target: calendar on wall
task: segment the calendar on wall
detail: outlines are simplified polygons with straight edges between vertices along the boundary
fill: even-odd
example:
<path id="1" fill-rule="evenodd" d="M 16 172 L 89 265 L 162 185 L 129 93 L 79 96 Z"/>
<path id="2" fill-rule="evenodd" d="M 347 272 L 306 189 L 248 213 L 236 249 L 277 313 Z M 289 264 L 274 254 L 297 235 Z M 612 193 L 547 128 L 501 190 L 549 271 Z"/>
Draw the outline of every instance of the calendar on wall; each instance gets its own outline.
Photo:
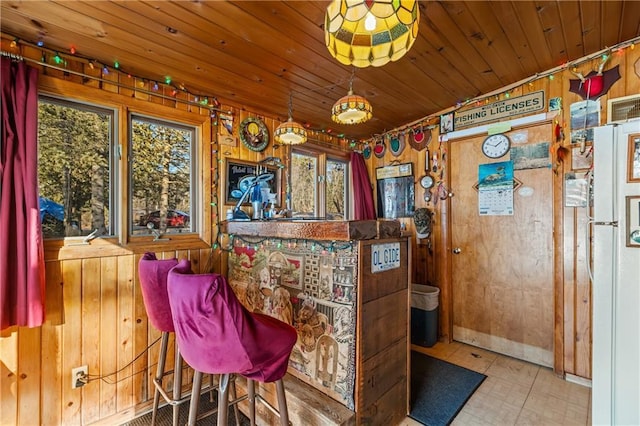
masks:
<path id="1" fill-rule="evenodd" d="M 513 162 L 510 161 L 496 163 L 484 164 L 479 165 L 478 195 L 478 199 L 479 215 L 486 216 L 513 215 L 514 207 L 513 199 L 514 189 Z"/>

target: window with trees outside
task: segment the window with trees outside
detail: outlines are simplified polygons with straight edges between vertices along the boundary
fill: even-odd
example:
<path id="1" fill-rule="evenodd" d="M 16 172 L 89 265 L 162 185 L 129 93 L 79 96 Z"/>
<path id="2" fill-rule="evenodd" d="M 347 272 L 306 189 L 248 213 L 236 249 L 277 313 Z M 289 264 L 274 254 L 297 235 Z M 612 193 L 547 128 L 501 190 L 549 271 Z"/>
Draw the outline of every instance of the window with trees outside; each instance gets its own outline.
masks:
<path id="1" fill-rule="evenodd" d="M 192 171 L 196 170 L 192 154 L 195 137 L 195 128 L 178 124 L 133 115 L 130 119 L 131 183 L 132 234 L 147 234 L 152 230 L 158 230 L 163 234 L 192 232 L 194 228 L 192 194 L 194 183 L 194 175 Z"/>
<path id="2" fill-rule="evenodd" d="M 194 194 L 199 186 L 196 181 L 198 161 L 193 154 L 197 140 L 197 127 L 138 115 L 130 115 L 128 125 L 128 169 L 121 164 L 122 148 L 116 133 L 118 117 L 118 110 L 41 94 L 38 106 L 38 176 L 40 212 L 44 239 L 87 236 L 110 237 L 124 234 L 145 236 L 162 234 L 195 233 L 194 208 Z M 126 169 L 130 172 L 128 179 L 119 175 Z M 127 212 L 129 224 L 120 218 Z M 121 196 L 125 191 L 129 192 L 126 197 Z"/>
<path id="3" fill-rule="evenodd" d="M 114 235 L 114 212 L 112 199 L 116 180 L 113 162 L 114 142 L 114 114 L 113 110 L 72 102 L 42 95 L 39 99 L 38 118 L 38 171 L 40 212 L 44 238 L 62 238 L 67 236 L 104 235 Z"/>
<path id="4" fill-rule="evenodd" d="M 317 217 L 329 220 L 348 220 L 348 204 L 347 189 L 349 185 L 348 178 L 348 163 L 346 159 L 332 156 L 323 152 L 318 152 L 303 150 L 293 150 L 291 164 L 291 202 L 293 217 Z"/>

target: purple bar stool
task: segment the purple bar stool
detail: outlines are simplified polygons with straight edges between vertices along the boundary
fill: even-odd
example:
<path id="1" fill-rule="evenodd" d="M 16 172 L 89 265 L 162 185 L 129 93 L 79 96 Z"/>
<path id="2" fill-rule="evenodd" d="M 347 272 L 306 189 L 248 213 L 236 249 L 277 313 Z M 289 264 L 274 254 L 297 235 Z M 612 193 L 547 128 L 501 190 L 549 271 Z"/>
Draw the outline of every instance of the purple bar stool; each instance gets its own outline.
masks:
<path id="1" fill-rule="evenodd" d="M 173 425 L 178 426 L 179 405 L 187 401 L 189 397 L 181 398 L 182 376 L 182 358 L 177 344 L 175 348 L 175 362 L 174 370 L 165 372 L 165 367 L 169 337 L 169 333 L 175 332 L 167 291 L 167 277 L 170 269 L 178 264 L 177 259 L 157 260 L 155 253 L 148 252 L 140 259 L 138 273 L 145 307 L 150 323 L 161 332 L 161 347 L 157 363 L 157 371 L 153 382 L 155 389 L 151 425 L 155 424 L 160 394 L 167 403 L 173 406 Z M 171 397 L 164 389 L 162 383 L 164 376 L 173 372 L 174 374 L 173 391 Z"/>
<path id="2" fill-rule="evenodd" d="M 169 272 L 167 287 L 177 340 L 185 361 L 195 370 L 188 425 L 194 425 L 197 417 L 197 402 L 203 373 L 220 374 L 218 393 L 218 425 L 226 425 L 229 402 L 228 385 L 231 374 L 246 376 L 251 425 L 255 425 L 255 400 L 265 403 L 266 407 L 279 416 L 281 425 L 288 426 L 289 422 L 284 386 L 282 378 L 286 372 L 289 358 L 297 337 L 295 329 L 286 323 L 266 315 L 251 313 L 241 304 L 223 276 L 218 274 L 192 274 L 188 264 L 182 261 Z M 260 396 L 255 394 L 255 382 L 275 382 L 278 402 L 277 410 Z M 230 403 L 236 404 L 241 398 Z"/>

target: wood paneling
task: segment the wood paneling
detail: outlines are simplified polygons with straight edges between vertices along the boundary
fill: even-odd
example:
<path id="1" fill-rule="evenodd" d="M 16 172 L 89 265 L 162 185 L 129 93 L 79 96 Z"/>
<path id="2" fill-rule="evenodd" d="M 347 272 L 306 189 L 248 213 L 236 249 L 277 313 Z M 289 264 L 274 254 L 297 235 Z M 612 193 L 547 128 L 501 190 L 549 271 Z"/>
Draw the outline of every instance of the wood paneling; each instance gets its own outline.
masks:
<path id="1" fill-rule="evenodd" d="M 201 119 L 201 160 L 206 164 L 201 175 L 205 183 L 200 201 L 204 207 L 203 220 L 204 228 L 199 235 L 172 235 L 169 243 L 152 242 L 152 237 L 126 237 L 94 239 L 89 246 L 65 245 L 64 241 L 45 241 L 47 292 L 46 324 L 36 328 L 13 328 L 3 331 L 0 340 L 1 377 L 1 424 L 76 424 L 125 422 L 149 407 L 153 394 L 152 379 L 155 373 L 160 334 L 148 321 L 137 277 L 137 265 L 144 251 L 155 251 L 160 258 L 190 258 L 194 272 L 223 271 L 222 252 L 219 248 L 213 249 L 211 239 L 216 234 L 220 205 L 216 202 L 211 209 L 210 200 L 220 197 L 218 183 L 218 156 L 209 154 L 219 152 L 214 130 L 210 125 L 209 110 L 149 95 L 141 96 L 131 90 L 119 86 L 82 79 L 44 68 L 40 79 L 41 91 L 100 104 L 108 104 L 124 114 L 127 110 L 148 113 L 151 109 L 161 116 L 197 124 Z M 225 147 L 220 154 L 253 161 L 272 155 L 287 156 L 288 149 L 275 149 L 272 143 L 261 153 L 249 151 L 239 141 L 235 147 Z M 82 365 L 89 365 L 90 383 L 78 389 L 71 389 L 71 369 Z M 327 135 L 315 135 L 320 141 L 344 148 L 345 143 Z M 259 115 L 234 106 L 236 120 Z M 192 377 L 190 370 L 183 366 L 183 388 L 189 388 Z M 89 66 L 69 62 L 68 67 L 87 73 L 95 72 Z M 166 368 L 173 368 L 174 342 L 171 338 Z M 25 49 L 22 55 L 35 58 L 41 54 L 37 49 Z M 264 117 L 271 133 L 278 123 L 274 118 Z M 165 388 L 171 389 L 173 376 L 165 377 Z M 121 226 L 126 228 L 128 213 L 122 212 Z M 2 38 L 2 50 L 7 48 L 9 40 Z M 119 134 L 126 139 L 126 127 L 121 127 Z M 109 78 L 116 82 L 121 77 L 114 73 Z M 123 154 L 126 158 L 126 140 L 122 140 Z M 376 233 L 376 221 L 370 227 Z"/>
<path id="2" fill-rule="evenodd" d="M 82 424 L 82 420 L 104 415 L 96 405 L 115 392 L 115 409 L 123 422 L 149 406 L 151 368 L 154 362 L 145 351 L 157 334 L 148 323 L 137 279 L 137 262 L 145 249 L 166 250 L 147 239 L 125 247 L 110 239 L 92 241 L 95 251 L 88 255 L 79 249 L 47 244 L 47 324 L 35 329 L 15 328 L 3 331 L 0 336 L 0 423 L 5 424 Z M 554 195 L 554 206 L 561 212 L 563 228 L 555 231 L 561 233 L 561 275 L 555 279 L 562 299 L 556 312 L 556 350 L 562 362 L 556 364 L 558 374 L 568 373 L 587 378 L 591 376 L 590 353 L 590 284 L 584 273 L 586 235 L 583 208 L 563 208 L 561 195 Z M 418 196 L 416 207 L 426 207 L 435 212 L 431 249 L 412 238 L 412 282 L 437 286 L 441 289 L 440 310 L 440 338 L 449 339 L 451 335 L 451 297 L 447 282 L 451 273 L 446 261 L 451 248 L 448 235 L 450 207 L 447 200 L 426 203 Z M 127 91 L 117 86 L 47 69 L 41 73 L 41 82 L 63 94 L 76 97 L 91 89 L 101 89 L 101 99 L 111 104 L 139 107 L 143 104 L 175 108 L 175 114 L 187 114 L 193 107 L 140 92 Z M 450 75 L 461 83 L 447 90 L 455 95 L 478 90 L 475 74 L 466 80 L 462 71 L 448 64 L 448 57 L 429 55 L 438 49 L 455 57 L 442 34 L 438 43 L 424 39 L 429 30 L 421 30 L 422 46 L 411 51 L 424 74 Z M 622 77 L 601 100 L 603 123 L 608 99 L 640 92 L 640 79 L 636 76 L 634 66 L 640 58 L 640 49 L 613 54 L 607 69 L 619 64 Z M 520 41 L 527 40 L 517 30 L 507 10 L 520 3 L 491 2 L 492 9 L 506 16 L 501 20 L 515 53 L 504 53 L 508 57 L 518 57 L 522 68 L 532 73 L 546 69 L 539 56 L 530 54 Z M 220 149 L 219 156 L 210 159 L 212 194 L 217 190 L 217 165 L 222 157 L 256 160 L 272 155 L 285 159 L 289 148 L 275 148 L 271 145 L 261 153 L 249 151 L 238 141 L 235 147 L 217 145 L 209 132 L 202 149 Z M 544 89 L 547 98 L 561 96 L 564 108 L 557 122 L 565 128 L 568 143 L 569 105 L 581 98 L 567 90 L 572 74 L 560 72 L 551 83 L 546 79 L 515 89 L 514 94 Z M 220 262 L 221 252 L 210 248 L 211 239 L 206 237 L 197 243 L 176 238 L 171 248 L 177 255 L 190 257 L 200 269 L 226 268 Z M 119 372 L 109 378 L 115 385 L 101 384 L 96 380 L 81 389 L 71 390 L 71 368 L 90 363 L 90 375 L 104 375 L 114 371 L 99 371 L 105 365 Z M 357 74 L 362 80 L 362 92 L 374 92 L 402 67 L 401 63 L 380 69 L 384 83 L 371 76 L 372 70 Z M 622 35 L 637 32 L 638 2 L 624 2 L 619 31 Z M 9 7 L 16 2 L 2 1 L 2 25 L 5 32 L 5 19 L 15 18 L 12 28 L 33 33 L 28 17 L 19 17 Z M 581 16 L 597 2 L 554 2 L 561 10 L 562 17 L 575 16 L 577 8 Z M 424 170 L 424 151 L 418 152 L 407 146 L 399 158 L 416 166 L 416 170 Z M 564 26 L 569 58 L 588 51 L 586 46 L 577 46 L 572 26 Z M 404 117 L 401 124 L 426 113 L 413 102 L 407 102 L 406 109 L 394 111 Z M 375 183 L 375 169 L 397 159 L 388 152 L 384 158 L 367 159 L 371 182 Z M 229 102 L 225 107 L 234 111 L 236 123 L 251 115 L 259 115 L 240 103 Z M 96 43 L 95 56 L 116 57 L 121 50 Z M 99 76 L 101 71 L 69 60 L 68 68 Z M 439 144 L 436 129 L 429 150 L 447 154 L 448 143 Z M 317 97 L 323 114 L 334 99 L 332 94 Z M 203 80 L 221 89 L 232 85 L 216 80 L 211 72 Z M 278 99 L 270 100 L 284 114 L 288 96 L 287 92 Z M 66 31 L 53 29 L 50 41 L 62 44 Z M 98 298 L 98 313 L 84 314 L 86 307 L 97 305 L 87 299 L 90 295 Z M 144 58 L 138 46 L 131 45 L 140 61 L 156 68 L 156 62 Z M 41 50 L 22 48 L 22 54 L 39 60 Z M 99 334 L 104 321 L 111 321 L 108 338 Z M 580 72 L 597 69 L 597 59 L 580 67 Z M 205 216 L 216 217 L 220 211 L 210 212 L 208 198 L 204 202 Z M 271 132 L 279 121 L 269 115 L 265 120 Z M 139 80 L 133 83 L 150 91 L 152 82 Z M 325 134 L 315 134 L 324 142 L 341 143 Z M 398 94 L 404 100 L 414 98 L 404 87 Z M 413 220 L 402 218 L 409 232 L 414 233 Z M 83 270 L 84 259 L 101 258 L 97 269 L 91 260 Z M 80 28 L 79 23 L 62 22 L 58 27 Z M 2 50 L 8 51 L 11 38 L 2 38 Z M 390 110 L 376 106 L 376 115 L 385 116 Z M 557 173 L 569 172 L 570 164 L 563 164 Z M 580 40 L 592 39 L 594 35 L 580 34 Z M 113 74 L 104 78 L 118 81 L 121 77 Z M 403 84 L 414 88 L 421 85 L 410 81 Z M 364 133 L 370 135 L 371 127 L 362 127 Z M 443 172 L 444 184 L 448 179 L 448 169 Z M 112 424 L 107 417 L 99 420 L 104 424 Z M 186 59 L 182 63 L 194 64 L 199 61 Z M 247 90 L 254 92 L 256 85 L 247 85 Z M 313 4 L 300 4 L 306 11 Z M 123 102 L 121 92 L 128 94 Z M 99 328 L 88 328 L 89 322 Z M 105 414 L 114 410 L 110 405 Z M 213 226 L 208 232 L 215 235 Z M 106 390 L 113 385 L 116 391 Z M 117 282 L 106 282 L 114 277 Z M 95 348 L 87 342 L 96 342 Z"/>
<path id="3" fill-rule="evenodd" d="M 1 3 L 1 30 L 33 46 L 42 35 L 45 50 L 68 56 L 70 46 L 75 46 L 77 56 L 111 66 L 117 60 L 124 71 L 147 81 L 136 82 L 149 88 L 151 81 L 163 82 L 168 74 L 176 88 L 217 98 L 225 105 L 235 104 L 286 121 L 289 96 L 293 96 L 293 118 L 320 131 L 331 129 L 354 139 L 365 139 L 455 106 L 459 102 L 496 89 L 640 35 L 640 2 L 618 0 L 578 1 L 525 0 L 506 2 L 487 1 L 421 1 L 418 37 L 410 51 L 402 58 L 385 66 L 357 69 L 353 92 L 366 96 L 374 105 L 374 118 L 357 126 L 339 125 L 331 121 L 329 110 L 332 104 L 348 91 L 351 70 L 332 58 L 324 43 L 324 23 L 327 0 L 296 2 L 281 0 L 262 1 L 126 2 L 93 1 L 55 2 L 6 0 Z M 171 100 L 151 96 L 152 103 L 171 105 Z M 118 91 L 115 85 L 103 84 L 105 90 Z M 103 77 L 107 80 L 117 79 L 112 73 Z M 146 96 L 135 92 L 134 97 L 142 99 Z M 100 75 L 100 65 L 95 72 Z"/>
<path id="4" fill-rule="evenodd" d="M 398 424 L 408 413 L 409 383 L 409 354 L 408 350 L 409 328 L 409 269 L 411 265 L 409 242 L 405 239 L 399 240 L 359 241 L 359 259 L 357 331 L 355 408 L 358 424 Z M 400 267 L 372 274 L 371 267 L 372 245 L 399 241 L 400 249 Z"/>

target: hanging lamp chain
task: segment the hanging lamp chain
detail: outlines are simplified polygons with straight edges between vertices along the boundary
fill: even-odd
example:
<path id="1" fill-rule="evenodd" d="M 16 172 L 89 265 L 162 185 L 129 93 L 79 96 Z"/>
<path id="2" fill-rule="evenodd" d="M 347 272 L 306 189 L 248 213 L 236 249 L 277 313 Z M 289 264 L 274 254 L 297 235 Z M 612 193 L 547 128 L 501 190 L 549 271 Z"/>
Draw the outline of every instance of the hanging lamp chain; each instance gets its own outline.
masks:
<path id="1" fill-rule="evenodd" d="M 349 88 L 348 95 L 352 95 L 353 94 L 353 90 L 352 85 L 353 87 L 353 82 L 355 74 L 355 67 L 353 67 L 349 81 Z"/>
<path id="2" fill-rule="evenodd" d="M 293 96 L 291 92 L 290 94 L 288 108 L 288 117 L 289 121 L 292 121 L 292 98 Z"/>

